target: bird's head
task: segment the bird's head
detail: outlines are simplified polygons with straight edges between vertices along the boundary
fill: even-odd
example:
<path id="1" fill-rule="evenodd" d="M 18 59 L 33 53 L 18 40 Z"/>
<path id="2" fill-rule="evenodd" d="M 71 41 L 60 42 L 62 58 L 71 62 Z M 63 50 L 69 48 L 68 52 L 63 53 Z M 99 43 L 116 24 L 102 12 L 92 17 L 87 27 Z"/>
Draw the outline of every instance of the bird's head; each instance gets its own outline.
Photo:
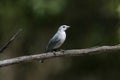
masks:
<path id="1" fill-rule="evenodd" d="M 59 30 L 65 31 L 66 30 L 71 27 L 67 25 L 61 25 L 59 28 Z"/>

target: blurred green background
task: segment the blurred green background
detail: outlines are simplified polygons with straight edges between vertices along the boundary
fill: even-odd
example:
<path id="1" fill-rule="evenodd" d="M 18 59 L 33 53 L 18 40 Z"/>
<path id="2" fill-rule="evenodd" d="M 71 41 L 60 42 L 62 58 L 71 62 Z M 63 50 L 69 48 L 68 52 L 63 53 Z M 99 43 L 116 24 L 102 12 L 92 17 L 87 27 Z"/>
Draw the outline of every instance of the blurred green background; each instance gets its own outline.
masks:
<path id="1" fill-rule="evenodd" d="M 115 45 L 120 43 L 120 0 L 0 0 L 0 44 L 1 46 L 9 39 L 11 35 L 19 29 L 22 27 L 23 31 L 15 41 L 5 50 L 3 54 L 0 54 L 0 60 L 26 55 L 38 54 L 44 52 L 46 46 L 49 40 L 55 33 L 60 25 L 65 24 L 66 24 L 72 27 L 67 31 L 67 39 L 63 46 L 60 48 L 65 49 L 78 49 L 87 48 L 95 46 L 110 45 Z M 0 68 L 0 80 L 120 80 L 120 56 L 119 52 L 114 52 L 116 53 L 103 54 L 80 56 L 74 57 L 70 57 L 56 58 L 47 60 L 42 64 L 36 61 L 37 62 L 26 63 L 8 66 L 6 67 Z"/>

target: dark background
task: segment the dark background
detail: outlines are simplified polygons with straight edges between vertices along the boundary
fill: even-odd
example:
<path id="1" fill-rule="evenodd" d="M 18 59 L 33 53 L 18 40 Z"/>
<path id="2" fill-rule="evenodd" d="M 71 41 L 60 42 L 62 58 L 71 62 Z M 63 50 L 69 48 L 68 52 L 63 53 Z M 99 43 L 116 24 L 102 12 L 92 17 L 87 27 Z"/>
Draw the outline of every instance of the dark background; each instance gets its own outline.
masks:
<path id="1" fill-rule="evenodd" d="M 79 49 L 105 45 L 114 45 L 119 44 L 120 40 L 120 26 L 119 22 L 120 14 L 120 0 L 0 0 L 0 44 L 1 46 L 9 39 L 11 35 L 21 28 L 23 29 L 23 31 L 11 45 L 5 50 L 3 54 L 0 54 L 0 60 L 26 55 L 38 54 L 44 52 L 46 46 L 50 38 L 54 35 L 58 28 L 60 26 L 64 24 L 71 26 L 71 27 L 67 32 L 67 38 L 64 44 L 61 48 L 64 49 Z M 57 58 L 47 60 L 42 64 L 36 61 L 37 62 L 26 63 L 8 66 L 6 67 L 0 68 L 0 80 L 120 80 L 120 56 L 119 52 L 115 52 L 115 53 L 91 55 L 73 57 L 69 57 Z"/>

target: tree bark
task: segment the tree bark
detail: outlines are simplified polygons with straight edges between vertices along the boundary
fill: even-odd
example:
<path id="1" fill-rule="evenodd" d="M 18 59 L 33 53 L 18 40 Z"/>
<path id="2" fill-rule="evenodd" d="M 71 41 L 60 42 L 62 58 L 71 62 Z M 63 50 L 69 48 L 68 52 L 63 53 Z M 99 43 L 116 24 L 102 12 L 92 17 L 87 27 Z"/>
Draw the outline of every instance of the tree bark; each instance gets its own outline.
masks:
<path id="1" fill-rule="evenodd" d="M 120 45 L 117 45 L 113 46 L 107 46 L 95 47 L 83 49 L 78 49 L 68 50 L 64 50 L 56 52 L 51 52 L 38 54 L 34 55 L 24 56 L 13 58 L 4 60 L 0 60 L 0 67 L 3 67 L 15 64 L 24 63 L 28 62 L 37 61 L 44 59 L 45 60 L 51 58 L 59 57 L 72 56 L 80 56 L 91 55 L 95 54 L 94 55 L 99 53 L 99 54 L 112 52 L 119 51 L 120 51 Z"/>

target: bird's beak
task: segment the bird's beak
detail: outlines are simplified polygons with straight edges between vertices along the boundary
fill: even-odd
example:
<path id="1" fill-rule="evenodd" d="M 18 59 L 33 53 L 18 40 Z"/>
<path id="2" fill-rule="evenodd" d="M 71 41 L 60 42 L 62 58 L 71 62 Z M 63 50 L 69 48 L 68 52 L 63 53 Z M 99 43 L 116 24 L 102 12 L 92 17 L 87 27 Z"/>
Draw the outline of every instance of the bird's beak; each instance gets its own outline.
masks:
<path id="1" fill-rule="evenodd" d="M 69 29 L 70 27 L 71 26 L 66 27 Z"/>

